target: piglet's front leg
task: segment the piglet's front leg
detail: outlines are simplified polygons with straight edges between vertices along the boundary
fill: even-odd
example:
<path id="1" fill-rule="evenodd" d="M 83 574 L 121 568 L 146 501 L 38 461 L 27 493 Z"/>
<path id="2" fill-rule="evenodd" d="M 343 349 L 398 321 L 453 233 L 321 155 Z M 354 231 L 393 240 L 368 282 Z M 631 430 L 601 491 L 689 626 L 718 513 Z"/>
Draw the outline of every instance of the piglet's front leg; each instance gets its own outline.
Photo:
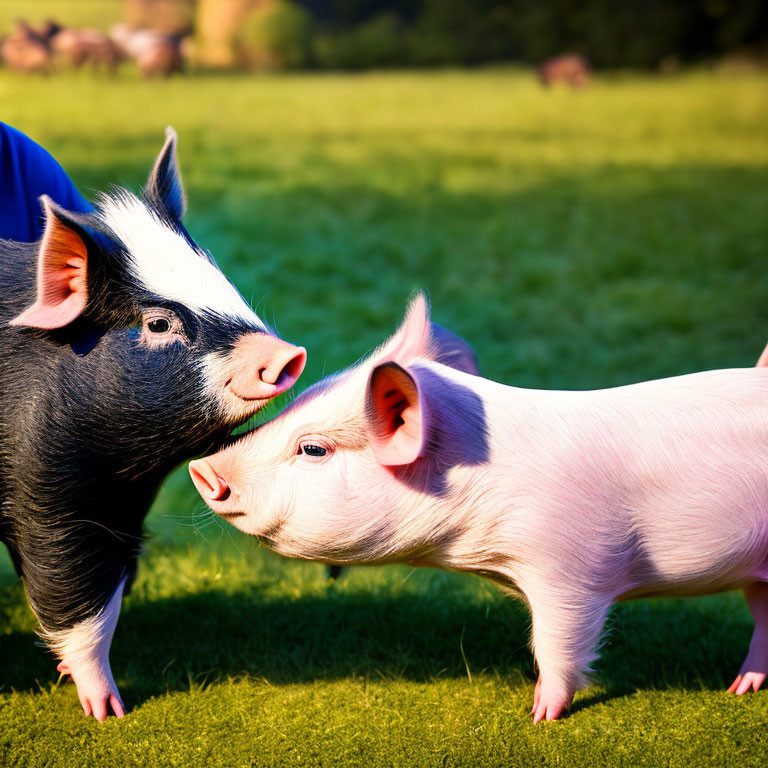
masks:
<path id="1" fill-rule="evenodd" d="M 104 722 L 111 712 L 121 719 L 124 715 L 124 707 L 112 674 L 109 659 L 109 651 L 119 615 L 125 579 L 123 579 L 113 593 L 110 599 L 101 611 L 71 628 L 48 635 L 50 645 L 61 660 L 57 668 L 60 673 L 70 675 L 77 686 L 78 696 L 86 716 L 92 715 L 100 722 Z"/>
<path id="2" fill-rule="evenodd" d="M 535 688 L 532 712 L 534 723 L 559 719 L 570 706 L 575 692 L 586 684 L 590 664 L 596 658 L 595 648 L 612 600 L 609 596 L 595 593 L 572 591 L 533 577 L 522 588 L 530 607 L 533 621 L 533 648 L 540 674 Z"/>

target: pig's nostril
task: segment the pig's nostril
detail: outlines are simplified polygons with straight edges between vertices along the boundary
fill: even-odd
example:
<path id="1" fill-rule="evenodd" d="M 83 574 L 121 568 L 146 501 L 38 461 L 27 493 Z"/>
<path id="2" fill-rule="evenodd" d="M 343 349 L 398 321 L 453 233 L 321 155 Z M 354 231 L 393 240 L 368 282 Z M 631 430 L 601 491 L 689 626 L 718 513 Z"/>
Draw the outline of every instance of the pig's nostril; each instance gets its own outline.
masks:
<path id="1" fill-rule="evenodd" d="M 306 361 L 306 350 L 303 348 L 293 348 L 293 354 L 286 360 L 277 362 L 277 364 L 259 370 L 259 378 L 266 383 L 273 384 L 279 392 L 283 392 L 293 386 L 300 376 L 303 371 Z"/>
<path id="2" fill-rule="evenodd" d="M 224 501 L 230 496 L 230 490 L 227 484 L 205 460 L 198 460 L 190 462 L 189 469 L 191 477 L 200 494 L 208 501 Z"/>
<path id="3" fill-rule="evenodd" d="M 223 489 L 220 491 L 218 496 L 213 500 L 222 502 L 227 500 L 231 494 L 231 490 L 228 486 L 224 485 Z"/>
<path id="4" fill-rule="evenodd" d="M 298 380 L 304 368 L 306 360 L 306 353 L 302 348 L 283 368 L 278 377 L 276 382 L 276 386 L 281 389 L 289 389 Z"/>
<path id="5" fill-rule="evenodd" d="M 237 366 L 228 388 L 231 393 L 244 400 L 267 400 L 281 394 L 293 386 L 303 371 L 306 360 L 306 350 L 266 334 L 255 334 L 247 341 L 240 342 L 241 351 L 237 356 Z"/>

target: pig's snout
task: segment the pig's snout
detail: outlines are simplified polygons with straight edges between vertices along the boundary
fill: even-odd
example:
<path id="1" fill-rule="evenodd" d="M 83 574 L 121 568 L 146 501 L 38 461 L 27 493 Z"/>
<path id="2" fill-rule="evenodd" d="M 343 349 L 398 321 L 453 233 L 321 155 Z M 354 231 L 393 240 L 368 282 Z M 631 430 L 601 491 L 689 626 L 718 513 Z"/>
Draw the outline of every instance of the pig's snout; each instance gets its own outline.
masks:
<path id="1" fill-rule="evenodd" d="M 191 461 L 189 465 L 190 476 L 197 490 L 212 510 L 225 517 L 235 517 L 245 515 L 236 509 L 237 499 L 237 494 L 233 492 L 227 480 L 222 476 L 226 472 L 221 468 L 214 465 L 215 456 Z"/>
<path id="2" fill-rule="evenodd" d="M 204 459 L 190 461 L 189 468 L 190 474 L 194 484 L 201 495 L 205 500 L 218 501 L 225 501 L 230 492 L 228 484 L 220 477 L 209 463 Z"/>
<path id="3" fill-rule="evenodd" d="M 276 337 L 263 333 L 254 333 L 243 337 L 235 344 L 232 360 L 234 371 L 227 387 L 234 395 L 243 400 L 267 400 L 285 392 L 294 385 L 303 371 L 306 361 L 306 350 L 302 347 L 297 347 Z"/>

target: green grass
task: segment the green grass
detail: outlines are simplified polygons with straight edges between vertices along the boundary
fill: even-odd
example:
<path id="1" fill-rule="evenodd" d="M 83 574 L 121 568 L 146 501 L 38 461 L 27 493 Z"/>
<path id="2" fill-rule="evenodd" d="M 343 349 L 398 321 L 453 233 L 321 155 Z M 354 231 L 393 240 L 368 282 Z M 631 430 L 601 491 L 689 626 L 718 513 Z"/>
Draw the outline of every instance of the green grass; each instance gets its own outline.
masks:
<path id="1" fill-rule="evenodd" d="M 753 364 L 768 338 L 768 77 L 690 73 L 669 78 L 605 77 L 584 93 L 542 92 L 528 72 L 502 71 L 266 78 L 220 76 L 144 84 L 124 74 L 116 80 L 67 77 L 18 79 L 0 72 L 2 116 L 49 147 L 84 189 L 142 183 L 168 122 L 177 127 L 190 207 L 187 225 L 282 334 L 309 347 L 307 383 L 358 358 L 395 327 L 411 289 L 422 285 L 431 291 L 435 318 L 474 343 L 485 375 L 524 386 L 585 388 L 607 386 L 702 369 Z M 170 478 L 147 523 L 152 534 L 134 592 L 125 602 L 113 649 L 113 668 L 131 714 L 101 726 L 80 714 L 72 684 L 55 685 L 54 663 L 34 642 L 35 622 L 7 563 L 0 572 L 0 764 L 37 766 L 458 765 L 764 765 L 768 692 L 737 699 L 723 692 L 745 655 L 752 625 L 740 596 L 635 602 L 614 610 L 594 686 L 578 695 L 572 716 L 559 723 L 532 727 L 533 664 L 526 647 L 529 618 L 522 607 L 476 577 L 407 568 L 351 569 L 338 583 L 328 583 L 322 566 L 282 560 L 234 531 L 200 517 L 200 506 L 183 471 Z"/>
<path id="2" fill-rule="evenodd" d="M 0 0 L 0 34 L 4 35 L 11 31 L 16 20 L 21 18 L 33 24 L 40 24 L 52 18 L 65 26 L 84 27 L 95 27 L 105 31 L 113 24 L 123 20 L 126 0 Z"/>

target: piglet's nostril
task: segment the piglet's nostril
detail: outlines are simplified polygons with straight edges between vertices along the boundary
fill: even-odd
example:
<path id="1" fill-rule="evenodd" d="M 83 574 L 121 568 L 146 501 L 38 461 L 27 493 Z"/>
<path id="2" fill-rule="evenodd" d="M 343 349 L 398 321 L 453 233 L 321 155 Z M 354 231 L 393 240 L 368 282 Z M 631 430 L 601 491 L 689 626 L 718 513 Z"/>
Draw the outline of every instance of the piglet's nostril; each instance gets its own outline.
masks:
<path id="1" fill-rule="evenodd" d="M 230 496 L 230 489 L 226 482 L 220 477 L 209 463 L 203 459 L 190 462 L 189 469 L 192 480 L 202 497 L 208 501 L 224 501 Z"/>

